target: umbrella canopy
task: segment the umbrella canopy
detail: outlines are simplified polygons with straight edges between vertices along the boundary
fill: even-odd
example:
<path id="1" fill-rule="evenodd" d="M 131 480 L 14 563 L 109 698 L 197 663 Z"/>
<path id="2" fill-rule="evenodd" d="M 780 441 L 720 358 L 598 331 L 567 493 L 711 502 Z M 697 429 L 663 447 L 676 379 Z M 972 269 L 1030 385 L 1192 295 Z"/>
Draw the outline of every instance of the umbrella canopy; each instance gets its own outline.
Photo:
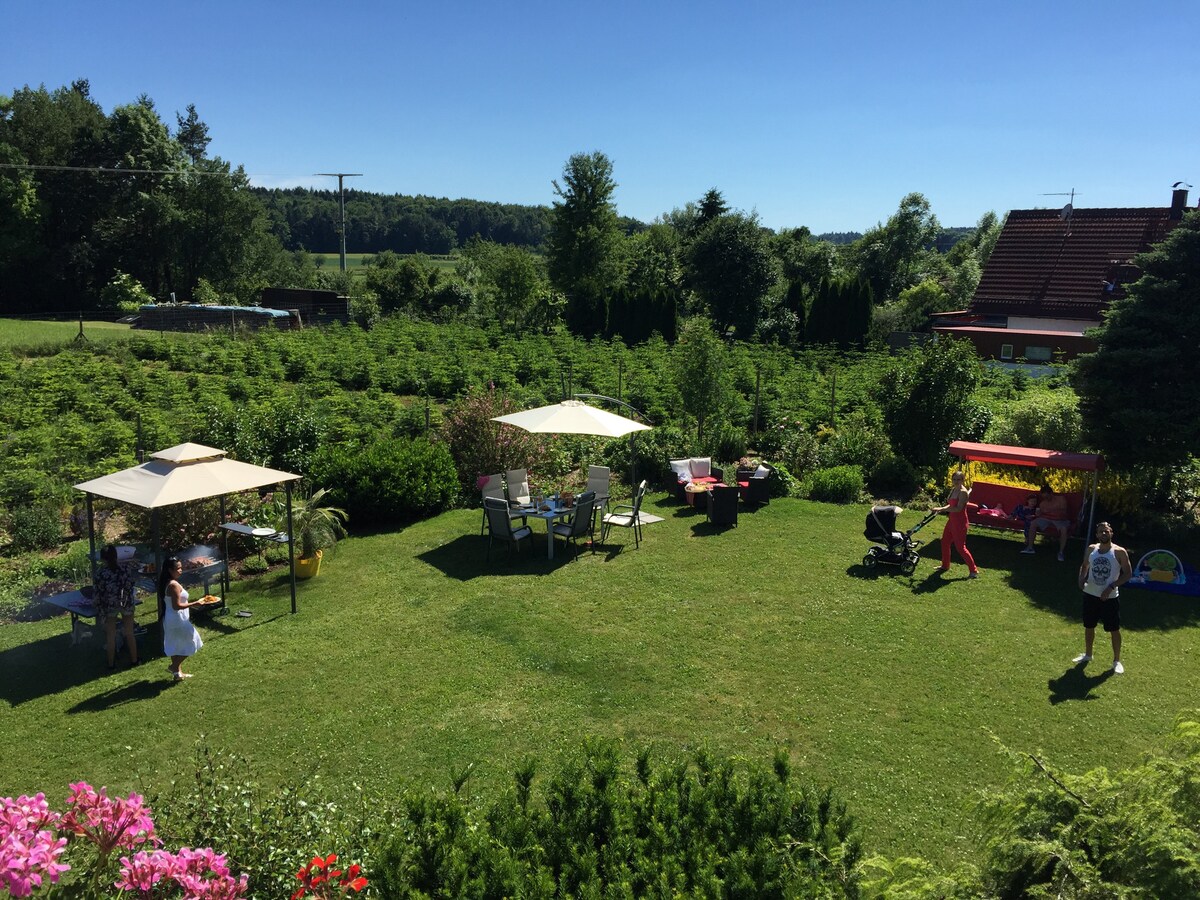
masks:
<path id="1" fill-rule="evenodd" d="M 650 426 L 635 421 L 597 408 L 576 400 L 566 400 L 559 403 L 497 417 L 492 420 L 518 427 L 530 432 L 541 433 L 576 434 L 617 437 L 637 431 L 650 430 Z"/>
<path id="2" fill-rule="evenodd" d="M 193 443 L 184 443 L 152 455 L 148 461 L 140 465 L 75 485 L 81 491 L 151 509 L 297 480 L 302 476 L 225 458 L 225 451 Z"/>

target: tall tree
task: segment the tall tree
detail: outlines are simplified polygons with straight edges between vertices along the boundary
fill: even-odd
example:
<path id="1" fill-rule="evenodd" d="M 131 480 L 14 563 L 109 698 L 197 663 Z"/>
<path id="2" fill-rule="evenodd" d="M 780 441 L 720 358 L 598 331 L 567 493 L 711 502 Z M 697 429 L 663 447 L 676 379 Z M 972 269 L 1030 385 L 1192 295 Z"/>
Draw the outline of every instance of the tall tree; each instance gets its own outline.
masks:
<path id="1" fill-rule="evenodd" d="M 945 456 L 949 442 L 956 439 L 979 439 L 987 422 L 986 411 L 977 406 L 971 397 L 981 381 L 979 358 L 969 341 L 939 339 L 910 349 L 896 359 L 879 388 L 879 398 L 892 445 L 896 452 L 915 466 L 926 467 L 934 465 Z"/>
<path id="2" fill-rule="evenodd" d="M 188 114 L 186 119 L 177 112 L 176 116 L 177 128 L 175 138 L 194 166 L 204 156 L 210 141 L 208 126 L 200 120 L 194 104 L 188 104 L 187 109 Z"/>
<path id="3" fill-rule="evenodd" d="M 713 332 L 710 322 L 702 317 L 694 317 L 684 324 L 673 352 L 674 374 L 685 412 L 695 417 L 697 424 L 697 440 L 703 441 L 706 422 L 714 417 L 720 422 L 725 414 L 729 396 L 729 380 L 727 352 L 720 340 Z"/>
<path id="4" fill-rule="evenodd" d="M 710 222 L 699 231 L 689 246 L 687 255 L 692 287 L 706 304 L 715 323 L 723 332 L 733 325 L 739 339 L 748 340 L 754 335 L 767 294 L 778 278 L 775 259 L 770 252 L 764 231 L 755 217 L 739 213 L 729 213 Z"/>
<path id="5" fill-rule="evenodd" d="M 895 300 L 901 291 L 919 282 L 933 271 L 943 268 L 934 247 L 940 226 L 927 199 L 921 193 L 910 193 L 901 200 L 898 210 L 884 224 L 871 229 L 847 249 L 848 260 L 859 276 L 869 280 L 877 302 L 887 304 Z"/>
<path id="6" fill-rule="evenodd" d="M 578 153 L 571 156 L 564 168 L 561 185 L 557 180 L 553 182 L 554 194 L 561 199 L 554 201 L 552 222 L 546 248 L 549 272 L 552 283 L 568 298 L 567 322 L 573 332 L 592 337 L 604 329 L 607 317 L 607 298 L 621 281 L 620 247 L 622 239 L 613 195 L 617 186 L 613 178 L 613 164 L 604 153 L 597 151 L 590 154 Z"/>
<path id="7" fill-rule="evenodd" d="M 1144 275 L 1129 287 L 1127 295 L 1111 304 L 1103 325 L 1095 333 L 1098 351 L 1082 356 L 1073 364 L 1072 379 L 1079 397 L 1086 436 L 1117 466 L 1145 466 L 1164 470 L 1183 463 L 1200 448 L 1200 373 L 1200 214 L 1190 211 L 1163 242 L 1135 259 Z"/>

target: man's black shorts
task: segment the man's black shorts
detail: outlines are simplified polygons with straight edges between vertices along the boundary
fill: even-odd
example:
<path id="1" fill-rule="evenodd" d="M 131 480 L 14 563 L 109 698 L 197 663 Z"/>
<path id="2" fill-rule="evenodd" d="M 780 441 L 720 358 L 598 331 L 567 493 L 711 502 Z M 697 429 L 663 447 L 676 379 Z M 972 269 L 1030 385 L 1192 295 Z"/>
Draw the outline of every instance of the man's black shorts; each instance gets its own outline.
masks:
<path id="1" fill-rule="evenodd" d="M 1107 632 L 1119 630 L 1120 626 L 1120 611 L 1119 598 L 1113 597 L 1103 601 L 1098 597 L 1084 593 L 1083 598 L 1083 623 L 1085 628 L 1094 628 L 1098 622 L 1103 622 L 1103 629 Z"/>

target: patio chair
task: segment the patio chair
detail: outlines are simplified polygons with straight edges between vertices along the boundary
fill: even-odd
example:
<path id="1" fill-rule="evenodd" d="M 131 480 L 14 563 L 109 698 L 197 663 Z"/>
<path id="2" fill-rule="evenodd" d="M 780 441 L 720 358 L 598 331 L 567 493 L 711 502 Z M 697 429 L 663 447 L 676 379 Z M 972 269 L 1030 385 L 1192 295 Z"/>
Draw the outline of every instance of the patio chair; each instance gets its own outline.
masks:
<path id="1" fill-rule="evenodd" d="M 481 497 L 484 501 L 489 497 L 503 501 L 505 497 L 503 478 L 502 474 L 497 473 L 492 475 L 485 476 L 485 480 L 481 488 Z M 483 535 L 488 522 L 486 509 L 484 509 L 482 514 L 481 531 L 481 536 Z"/>
<path id="2" fill-rule="evenodd" d="M 736 478 L 741 496 L 748 506 L 756 507 L 770 504 L 770 479 L 774 470 L 769 466 L 763 464 L 756 467 L 738 467 Z"/>
<path id="3" fill-rule="evenodd" d="M 737 526 L 739 489 L 731 486 L 716 485 L 707 492 L 707 520 L 712 525 Z"/>
<path id="4" fill-rule="evenodd" d="M 607 510 L 609 498 L 611 472 L 609 467 L 589 465 L 588 470 L 588 477 L 585 492 L 595 492 L 595 509 L 602 513 Z"/>
<path id="5" fill-rule="evenodd" d="M 566 523 L 552 525 L 550 540 L 560 537 L 564 538 L 568 544 L 575 543 L 576 551 L 578 557 L 578 538 L 584 535 L 590 535 L 592 539 L 592 552 L 595 552 L 593 513 L 598 499 L 595 493 L 591 491 L 587 491 L 579 496 L 576 501 L 574 514 Z"/>
<path id="6" fill-rule="evenodd" d="M 507 499 L 511 502 L 515 502 L 528 505 L 531 501 L 531 494 L 527 470 L 523 468 L 510 470 L 506 473 L 507 491 Z"/>
<path id="7" fill-rule="evenodd" d="M 641 523 L 640 518 L 640 508 L 646 492 L 647 481 L 643 480 L 638 488 L 632 505 L 617 505 L 612 513 L 604 515 L 601 542 L 605 541 L 609 531 L 612 527 L 632 528 L 635 536 L 635 548 L 640 546 Z M 628 510 L 627 514 L 621 511 Z"/>
<path id="8" fill-rule="evenodd" d="M 486 559 L 490 560 L 490 551 L 493 541 L 500 540 L 508 543 L 510 551 L 515 545 L 519 553 L 520 541 L 530 537 L 532 530 L 529 526 L 524 526 L 514 529 L 508 505 L 504 500 L 489 497 L 484 499 L 484 509 L 488 519 L 489 527 L 489 538 Z"/>

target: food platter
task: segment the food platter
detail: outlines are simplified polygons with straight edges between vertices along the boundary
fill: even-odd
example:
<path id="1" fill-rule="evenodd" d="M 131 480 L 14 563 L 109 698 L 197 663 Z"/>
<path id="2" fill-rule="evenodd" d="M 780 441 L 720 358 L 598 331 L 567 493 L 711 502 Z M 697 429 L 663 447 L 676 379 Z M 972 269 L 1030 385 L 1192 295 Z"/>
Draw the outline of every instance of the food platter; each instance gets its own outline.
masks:
<path id="1" fill-rule="evenodd" d="M 205 596 L 196 601 L 197 605 L 208 606 L 220 604 L 222 600 L 219 596 L 211 595 L 205 595 Z"/>

